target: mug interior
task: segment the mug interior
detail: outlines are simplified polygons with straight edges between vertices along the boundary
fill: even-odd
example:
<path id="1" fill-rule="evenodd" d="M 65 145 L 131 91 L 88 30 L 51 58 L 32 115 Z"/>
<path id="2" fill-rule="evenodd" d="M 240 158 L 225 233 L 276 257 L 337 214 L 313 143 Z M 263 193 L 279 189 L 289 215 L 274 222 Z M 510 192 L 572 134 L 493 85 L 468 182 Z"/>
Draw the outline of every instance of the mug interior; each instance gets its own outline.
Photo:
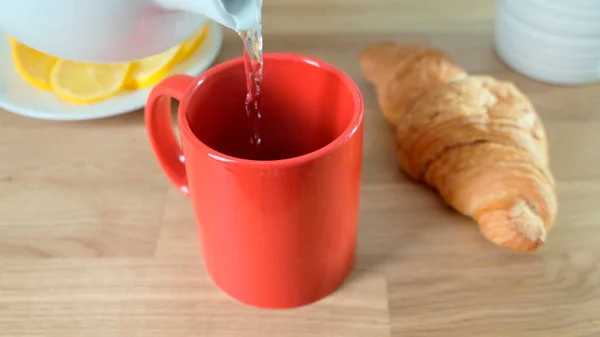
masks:
<path id="1" fill-rule="evenodd" d="M 232 158 L 259 160 L 279 160 L 293 158 L 314 152 L 330 144 L 352 130 L 351 123 L 357 124 L 358 117 L 362 112 L 362 101 L 360 93 L 353 82 L 344 74 L 333 67 L 316 60 L 284 54 L 265 54 L 264 59 L 264 72 L 262 86 L 261 120 L 249 118 L 245 109 L 245 101 L 247 90 L 243 59 L 236 59 L 217 66 L 200 77 L 186 103 L 185 112 L 189 128 L 198 140 L 213 150 Z M 257 123 L 261 142 L 258 148 L 249 141 L 255 131 L 253 123 Z"/>

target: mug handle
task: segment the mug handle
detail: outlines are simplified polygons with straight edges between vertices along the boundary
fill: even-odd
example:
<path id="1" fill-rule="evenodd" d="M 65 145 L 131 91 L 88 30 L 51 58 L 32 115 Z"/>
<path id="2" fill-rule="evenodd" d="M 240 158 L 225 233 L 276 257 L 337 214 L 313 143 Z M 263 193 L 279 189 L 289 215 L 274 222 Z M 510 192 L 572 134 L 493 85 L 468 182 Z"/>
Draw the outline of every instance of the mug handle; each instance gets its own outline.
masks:
<path id="1" fill-rule="evenodd" d="M 165 79 L 152 89 L 148 97 L 145 109 L 145 123 L 149 139 L 153 150 L 163 171 L 174 186 L 185 195 L 189 196 L 189 189 L 185 167 L 183 151 L 177 140 L 172 123 L 171 106 L 171 98 L 181 101 L 187 88 L 192 84 L 194 78 L 187 75 L 174 75 Z"/>

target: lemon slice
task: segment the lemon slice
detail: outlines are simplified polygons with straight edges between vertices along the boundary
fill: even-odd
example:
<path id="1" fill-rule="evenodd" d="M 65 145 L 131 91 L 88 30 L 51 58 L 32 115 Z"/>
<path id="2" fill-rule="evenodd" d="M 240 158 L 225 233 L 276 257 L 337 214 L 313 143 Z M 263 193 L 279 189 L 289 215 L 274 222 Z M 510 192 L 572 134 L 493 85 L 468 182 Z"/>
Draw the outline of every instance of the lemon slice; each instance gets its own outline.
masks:
<path id="1" fill-rule="evenodd" d="M 192 55 L 207 37 L 208 29 L 208 25 L 204 25 L 200 30 L 185 41 L 181 45 L 178 57 L 178 62 L 184 62 L 188 57 Z"/>
<path id="2" fill-rule="evenodd" d="M 114 64 L 93 64 L 64 60 L 61 59 L 56 62 L 50 74 L 50 82 L 55 94 L 66 101 L 73 103 L 80 104 L 92 103 L 106 99 L 119 93 L 123 89 L 130 70 L 130 63 Z"/>
<path id="3" fill-rule="evenodd" d="M 52 88 L 50 82 L 50 74 L 51 70 L 57 61 L 57 59 L 51 56 L 38 51 L 20 43 L 17 41 L 9 37 L 14 65 L 17 72 L 23 79 L 34 86 L 45 90 L 49 90 Z"/>
<path id="4" fill-rule="evenodd" d="M 177 45 L 169 50 L 135 62 L 133 61 L 131 73 L 131 86 L 135 89 L 144 88 L 155 84 L 162 80 L 177 62 L 177 57 L 181 45 Z"/>

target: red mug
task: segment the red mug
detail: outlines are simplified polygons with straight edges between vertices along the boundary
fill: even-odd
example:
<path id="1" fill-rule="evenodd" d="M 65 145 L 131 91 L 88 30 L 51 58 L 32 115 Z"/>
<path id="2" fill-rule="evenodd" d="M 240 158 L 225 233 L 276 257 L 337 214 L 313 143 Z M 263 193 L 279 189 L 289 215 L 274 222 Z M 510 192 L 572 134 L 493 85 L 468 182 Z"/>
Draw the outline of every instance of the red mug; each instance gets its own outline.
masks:
<path id="1" fill-rule="evenodd" d="M 145 121 L 151 145 L 160 165 L 171 182 L 192 201 L 207 272 L 218 287 L 240 302 L 263 308 L 289 308 L 309 304 L 330 294 L 342 284 L 352 269 L 356 248 L 363 133 L 363 102 L 361 93 L 353 81 L 340 70 L 319 60 L 291 54 L 265 54 L 260 127 L 259 157 L 250 157 L 250 121 L 245 110 L 246 83 L 243 57 L 214 66 L 197 78 L 184 75 L 177 75 L 167 78 L 150 92 L 145 111 Z M 171 121 L 171 97 L 179 101 L 178 120 L 181 146 L 177 140 Z"/>

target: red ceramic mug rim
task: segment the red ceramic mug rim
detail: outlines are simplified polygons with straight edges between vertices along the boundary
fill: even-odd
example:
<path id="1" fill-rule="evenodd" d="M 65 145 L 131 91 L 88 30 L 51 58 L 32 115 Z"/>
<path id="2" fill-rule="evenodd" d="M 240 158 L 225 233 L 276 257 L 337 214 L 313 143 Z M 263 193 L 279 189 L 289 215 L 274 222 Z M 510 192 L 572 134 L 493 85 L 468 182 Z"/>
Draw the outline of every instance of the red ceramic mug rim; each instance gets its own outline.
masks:
<path id="1" fill-rule="evenodd" d="M 300 156 L 277 160 L 263 161 L 238 158 L 217 151 L 205 144 L 195 136 L 190 127 L 186 112 L 191 98 L 196 90 L 201 90 L 202 82 L 212 77 L 218 76 L 222 72 L 234 67 L 242 66 L 244 61 L 242 57 L 233 59 L 214 66 L 195 79 L 187 89 L 180 103 L 178 114 L 178 120 L 181 134 L 192 142 L 192 146 L 201 148 L 213 159 L 224 163 L 258 167 L 289 166 L 297 166 L 321 157 L 338 149 L 348 142 L 357 131 L 363 119 L 364 110 L 362 95 L 358 87 L 349 76 L 334 66 L 317 59 L 301 55 L 285 53 L 265 53 L 263 57 L 267 60 L 283 60 L 287 62 L 295 62 L 306 63 L 331 73 L 340 79 L 345 87 L 352 95 L 354 109 L 351 121 L 344 131 L 335 139 L 326 145 L 312 152 Z"/>

